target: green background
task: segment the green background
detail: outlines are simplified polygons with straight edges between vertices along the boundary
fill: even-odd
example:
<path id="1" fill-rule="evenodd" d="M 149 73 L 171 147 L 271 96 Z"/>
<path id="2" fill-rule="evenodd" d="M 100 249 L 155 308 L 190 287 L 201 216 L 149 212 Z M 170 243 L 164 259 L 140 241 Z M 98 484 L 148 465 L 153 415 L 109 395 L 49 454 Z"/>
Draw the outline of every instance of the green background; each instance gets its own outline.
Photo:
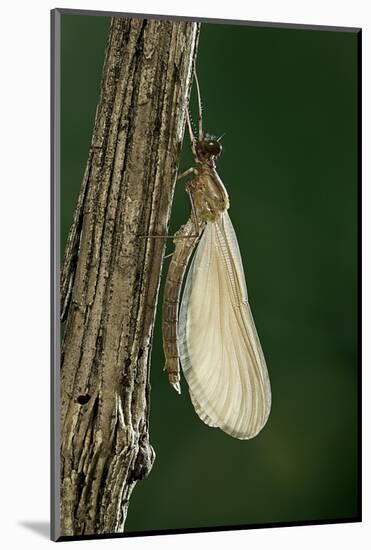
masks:
<path id="1" fill-rule="evenodd" d="M 219 135 L 225 132 L 223 154 L 217 166 L 231 198 L 230 214 L 237 234 L 246 271 L 250 300 L 270 373 L 273 400 L 270 419 L 261 434 L 251 441 L 234 440 L 219 430 L 209 428 L 198 419 L 191 404 L 184 380 L 181 398 L 169 387 L 163 368 L 160 314 L 157 318 L 152 359 L 150 436 L 158 458 L 149 477 L 134 488 L 125 531 L 201 528 L 261 523 L 354 518 L 358 517 L 357 362 L 357 33 L 213 24 L 202 24 L 197 65 L 204 106 L 204 123 L 207 131 Z M 62 15 L 61 162 L 61 248 L 63 252 L 87 157 L 98 97 L 109 19 L 104 17 Z M 190 210 L 182 182 L 177 187 L 170 230 L 172 234 L 185 221 Z M 191 161 L 188 138 L 184 142 L 181 169 L 189 167 Z M 194 96 L 193 111 L 196 120 Z"/>

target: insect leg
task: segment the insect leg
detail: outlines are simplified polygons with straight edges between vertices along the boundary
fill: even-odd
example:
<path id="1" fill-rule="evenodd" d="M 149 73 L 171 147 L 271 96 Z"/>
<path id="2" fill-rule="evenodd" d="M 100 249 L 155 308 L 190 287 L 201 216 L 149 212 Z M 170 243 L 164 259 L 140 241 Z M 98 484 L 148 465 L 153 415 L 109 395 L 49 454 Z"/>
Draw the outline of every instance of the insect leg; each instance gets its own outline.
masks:
<path id="1" fill-rule="evenodd" d="M 197 174 L 197 170 L 193 167 L 191 167 L 185 171 L 177 176 L 177 181 L 183 178 L 192 173 L 195 174 Z"/>
<path id="2" fill-rule="evenodd" d="M 178 236 L 175 234 L 173 235 L 138 235 L 138 238 L 151 238 L 170 239 L 175 239 L 173 238 L 182 239 L 190 239 L 195 238 L 199 236 L 199 234 L 190 235 L 186 236 Z"/>
<path id="3" fill-rule="evenodd" d="M 170 235 L 138 235 L 138 238 L 147 238 L 172 239 L 194 239 L 200 236 L 199 229 L 198 221 L 196 217 L 195 219 L 197 226 L 197 232 L 196 234 L 184 235 L 176 235 L 178 234 Z"/>
<path id="4" fill-rule="evenodd" d="M 186 186 L 186 190 L 190 200 L 193 219 L 196 230 L 196 234 L 184 235 L 176 235 L 178 234 L 170 235 L 139 235 L 138 238 L 148 238 L 171 239 L 194 239 L 200 236 L 200 225 L 198 220 L 194 203 L 191 190 L 191 188 L 188 183 Z M 197 170 L 192 167 L 187 170 L 179 175 L 177 179 L 180 179 L 191 173 L 197 174 Z"/>
<path id="5" fill-rule="evenodd" d="M 196 229 L 196 235 L 199 236 L 200 236 L 200 226 L 196 211 L 190 186 L 188 185 L 187 184 L 186 190 L 188 194 L 190 200 L 192 213 L 193 218 L 195 227 Z"/>

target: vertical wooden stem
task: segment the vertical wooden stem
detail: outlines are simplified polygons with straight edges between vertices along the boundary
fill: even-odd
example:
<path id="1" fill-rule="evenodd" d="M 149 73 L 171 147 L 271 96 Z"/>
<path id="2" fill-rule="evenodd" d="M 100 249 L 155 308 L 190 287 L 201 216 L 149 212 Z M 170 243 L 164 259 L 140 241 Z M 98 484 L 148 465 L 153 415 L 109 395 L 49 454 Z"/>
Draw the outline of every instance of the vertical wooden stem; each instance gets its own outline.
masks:
<path id="1" fill-rule="evenodd" d="M 122 18 L 112 18 L 103 71 L 100 97 L 85 175 L 66 249 L 61 278 L 61 298 L 62 318 L 66 323 L 62 351 L 61 382 L 61 536 L 123 532 L 130 495 L 137 481 L 149 474 L 154 458 L 154 452 L 149 442 L 149 367 L 151 342 L 165 241 L 158 239 L 140 239 L 138 235 L 166 233 L 184 129 L 199 28 L 195 23 Z"/>

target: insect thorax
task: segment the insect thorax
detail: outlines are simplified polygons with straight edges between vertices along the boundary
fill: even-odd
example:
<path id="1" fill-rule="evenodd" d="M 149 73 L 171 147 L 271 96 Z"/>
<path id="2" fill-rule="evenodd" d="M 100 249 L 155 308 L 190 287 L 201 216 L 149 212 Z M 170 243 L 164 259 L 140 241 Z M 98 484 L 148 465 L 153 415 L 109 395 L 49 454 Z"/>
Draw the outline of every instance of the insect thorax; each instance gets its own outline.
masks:
<path id="1" fill-rule="evenodd" d="M 198 171 L 197 177 L 193 180 L 191 188 L 192 195 L 197 214 L 203 221 L 215 221 L 223 211 L 229 208 L 229 198 L 226 190 L 222 182 L 215 169 L 203 166 Z"/>

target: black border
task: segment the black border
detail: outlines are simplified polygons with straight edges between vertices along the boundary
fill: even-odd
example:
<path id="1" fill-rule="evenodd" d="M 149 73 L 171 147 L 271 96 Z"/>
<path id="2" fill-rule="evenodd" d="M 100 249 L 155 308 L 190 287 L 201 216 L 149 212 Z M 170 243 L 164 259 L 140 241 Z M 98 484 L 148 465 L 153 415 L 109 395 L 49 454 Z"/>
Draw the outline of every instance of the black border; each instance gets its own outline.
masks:
<path id="1" fill-rule="evenodd" d="M 61 15 L 74 15 L 122 17 L 149 18 L 151 19 L 166 20 L 202 22 L 217 24 L 223 24 L 240 25 L 264 27 L 268 27 L 285 28 L 307 30 L 332 31 L 349 32 L 358 32 L 360 29 L 356 27 L 342 27 L 308 24 L 298 24 L 279 22 L 265 22 L 245 20 L 241 20 L 214 18 L 208 18 L 192 16 L 187 16 L 156 14 L 148 14 L 128 12 L 102 11 L 78 9 L 60 8 L 56 8 L 50 11 L 56 11 Z"/>
<path id="2" fill-rule="evenodd" d="M 362 341 L 362 304 L 361 300 L 362 278 L 361 262 L 362 258 L 362 29 L 354 27 L 340 27 L 319 25 L 265 22 L 183 16 L 121 12 L 56 8 L 51 11 L 51 166 L 51 316 L 51 430 L 50 434 L 51 440 L 50 530 L 51 540 L 58 542 L 136 537 L 209 532 L 232 531 L 278 527 L 285 527 L 355 523 L 362 522 Z M 60 344 L 59 335 L 60 329 L 59 314 L 59 263 L 60 245 L 59 241 L 60 171 L 60 145 L 59 141 L 60 123 L 60 16 L 69 15 L 148 18 L 164 20 L 180 20 L 224 24 L 339 32 L 352 32 L 357 34 L 357 200 L 357 270 L 358 284 L 357 295 L 358 317 L 358 481 L 358 514 L 354 517 L 323 520 L 313 520 L 210 527 L 139 531 L 124 533 L 101 534 L 74 536 L 60 536 L 60 489 L 59 485 L 60 473 L 59 450 L 60 445 L 59 422 L 59 402 Z"/>
<path id="3" fill-rule="evenodd" d="M 59 178 L 60 170 L 60 35 L 60 13 L 56 10 L 51 10 L 51 41 L 50 45 L 51 97 L 50 110 L 51 114 L 50 129 L 51 142 L 50 147 L 51 162 L 50 167 L 51 180 L 50 205 L 51 224 L 50 229 L 50 254 L 51 262 L 50 285 L 51 316 L 50 323 L 51 339 L 50 356 L 51 360 L 50 389 L 51 396 L 50 409 L 51 413 L 50 424 L 51 463 L 50 468 L 50 534 L 51 540 L 58 541 L 60 533 L 60 425 L 60 327 L 60 290 L 59 285 L 60 263 L 60 182 Z"/>
<path id="4" fill-rule="evenodd" d="M 136 531 L 125 533 L 102 534 L 92 535 L 70 536 L 62 536 L 58 538 L 56 542 L 65 542 L 81 540 L 111 539 L 114 538 L 127 538 L 147 536 L 166 535 L 197 533 L 217 532 L 226 531 L 224 532 L 256 529 L 260 529 L 305 526 L 323 525 L 353 523 L 362 521 L 361 519 L 345 518 L 343 519 L 330 519 L 324 522 L 323 520 L 309 520 L 294 522 L 275 522 L 263 524 L 253 524 L 230 526 L 221 526 L 200 528 L 191 528 L 143 531 Z"/>

